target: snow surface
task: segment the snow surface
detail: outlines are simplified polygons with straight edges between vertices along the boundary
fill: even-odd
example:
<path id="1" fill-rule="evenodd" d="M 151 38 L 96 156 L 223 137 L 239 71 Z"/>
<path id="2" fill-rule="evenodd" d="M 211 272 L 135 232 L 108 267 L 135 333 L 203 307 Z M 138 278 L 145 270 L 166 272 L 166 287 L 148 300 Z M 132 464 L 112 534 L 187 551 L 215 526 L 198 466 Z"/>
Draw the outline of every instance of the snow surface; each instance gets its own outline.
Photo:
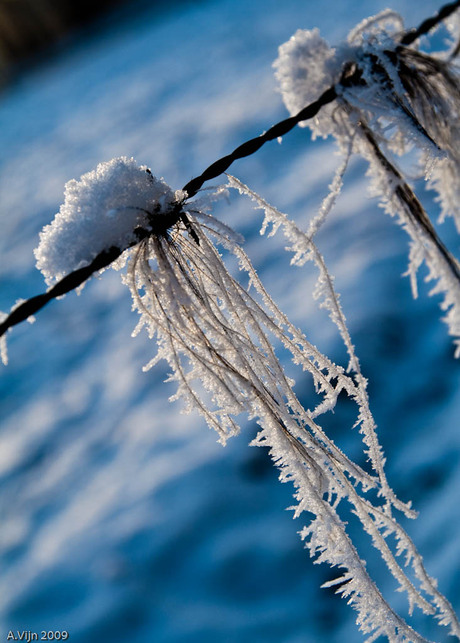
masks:
<path id="1" fill-rule="evenodd" d="M 1 629 L 68 629 L 73 641 L 246 642 L 280 643 L 360 641 L 352 613 L 344 602 L 318 586 L 334 577 L 324 566 L 313 566 L 296 533 L 301 527 L 284 509 L 292 504 L 291 488 L 280 484 L 264 450 L 247 448 L 256 431 L 251 424 L 224 449 L 200 419 L 182 415 L 167 399 L 174 391 L 160 365 L 145 374 L 140 371 L 154 351 L 147 337 L 128 337 L 137 322 L 128 293 L 110 270 L 89 284 L 79 298 L 73 294 L 41 311 L 35 324 L 16 329 L 9 340 L 10 364 L 1 374 L 0 495 Z M 38 67 L 4 90 L 0 110 L 3 123 L 0 168 L 1 271 L 0 310 L 8 310 L 15 300 L 43 291 L 43 276 L 35 269 L 33 252 L 40 231 L 60 208 L 65 183 L 113 157 L 133 156 L 176 189 L 234 147 L 286 116 L 271 68 L 278 47 L 300 28 L 316 28 L 334 46 L 362 19 L 387 7 L 387 1 L 344 2 L 217 0 L 197 7 L 180 7 L 160 17 L 153 9 L 85 37 L 72 49 Z M 407 238 L 368 198 L 364 163 L 353 161 L 331 219 L 318 234 L 318 244 L 330 265 L 362 364 L 387 461 L 388 478 L 401 499 L 412 499 L 421 517 L 405 525 L 422 552 L 426 566 L 459 611 L 460 607 L 458 490 L 460 482 L 458 418 L 460 407 L 458 366 L 436 304 L 421 281 L 419 299 L 412 301 L 409 281 L 400 277 L 407 267 Z M 305 227 L 316 214 L 340 161 L 330 140 L 311 143 L 304 130 L 298 130 L 231 168 L 231 172 Z M 220 205 L 218 215 L 246 237 L 246 251 L 281 309 L 325 352 L 346 363 L 334 328 L 310 297 L 317 276 L 305 268 L 290 268 L 282 237 L 259 238 L 260 216 L 243 199 L 232 198 L 230 206 Z M 410 26 L 438 9 L 438 2 L 414 3 L 407 0 L 395 7 Z M 344 448 L 350 445 L 348 408 L 344 406 L 328 419 L 329 428 Z M 448 220 L 439 230 L 452 249 L 459 247 L 457 234 Z M 430 194 L 419 184 L 424 203 L 437 216 Z M 380 580 L 381 566 L 374 559 L 369 570 Z M 392 595 L 396 607 L 406 610 L 405 598 Z M 427 636 L 443 640 L 427 623 Z"/>

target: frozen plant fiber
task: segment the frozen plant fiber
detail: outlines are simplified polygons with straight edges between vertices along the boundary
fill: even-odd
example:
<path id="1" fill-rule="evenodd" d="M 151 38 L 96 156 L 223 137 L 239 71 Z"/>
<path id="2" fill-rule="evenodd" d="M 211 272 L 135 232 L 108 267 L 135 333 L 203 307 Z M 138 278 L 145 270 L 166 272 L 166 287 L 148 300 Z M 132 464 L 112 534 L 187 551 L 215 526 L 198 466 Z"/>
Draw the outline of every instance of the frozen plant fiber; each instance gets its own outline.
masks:
<path id="1" fill-rule="evenodd" d="M 311 129 L 313 137 L 334 135 L 341 150 L 352 150 L 368 162 L 371 194 L 379 198 L 380 204 L 406 231 L 410 238 L 409 266 L 407 273 L 411 278 L 412 292 L 417 297 L 417 272 L 423 262 L 427 268 L 426 281 L 435 281 L 431 294 L 442 293 L 441 309 L 447 313 L 444 318 L 456 346 L 456 356 L 460 356 L 460 265 L 440 240 L 428 216 L 396 159 L 414 150 L 418 153 L 418 176 L 425 177 L 428 187 L 437 191 L 441 209 L 441 218 L 451 215 L 460 229 L 459 193 L 460 177 L 460 91 L 459 70 L 451 53 L 429 55 L 400 43 L 404 23 L 398 12 L 386 10 L 379 14 L 364 20 L 351 31 L 346 42 L 332 49 L 316 30 L 299 30 L 279 48 L 279 56 L 274 65 L 281 92 L 287 108 L 293 116 L 306 104 L 315 100 L 331 85 L 335 87 L 337 100 L 323 108 L 316 117 L 299 124 Z M 458 19 L 450 18 L 449 27 L 453 40 L 459 42 Z"/>
<path id="2" fill-rule="evenodd" d="M 384 459 L 367 399 L 366 380 L 361 373 L 331 276 L 311 237 L 241 183 L 230 177 L 230 186 L 253 198 L 266 214 L 262 232 L 272 223 L 273 231 L 282 225 L 295 253 L 295 262 L 301 264 L 312 258 L 320 272 L 316 294 L 329 311 L 340 332 L 349 353 L 351 374 L 327 358 L 292 324 L 271 299 L 240 244 L 240 237 L 209 214 L 212 199 L 222 195 L 225 190 L 187 204 L 182 199 L 187 225 L 180 218 L 171 230 L 149 235 L 125 252 L 115 266 L 118 270 L 128 263 L 124 280 L 130 288 L 140 319 L 135 334 L 143 328 L 158 342 L 158 353 L 145 367 L 150 368 L 163 358 L 171 367 L 170 380 L 177 382 L 177 391 L 172 399 L 182 399 L 185 413 L 196 409 L 217 432 L 222 443 L 239 431 L 242 416 L 257 421 L 261 429 L 253 444 L 267 447 L 281 472 L 281 480 L 292 482 L 296 490 L 295 517 L 309 511 L 314 517 L 301 533 L 312 556 L 342 570 L 338 590 L 358 612 L 358 624 L 371 640 L 384 633 L 390 641 L 423 640 L 389 605 L 371 579 L 341 517 L 342 508 L 348 503 L 409 601 L 410 612 L 414 605 L 456 628 L 455 614 L 426 571 L 412 542 L 393 516 L 394 509 L 414 518 L 412 509 L 395 497 L 384 474 Z M 342 452 L 318 421 L 325 412 L 333 409 L 342 391 L 356 404 L 356 422 L 362 435 L 364 451 L 371 464 L 367 471 Z M 276 345 L 286 348 L 301 371 L 310 373 L 320 400 L 310 410 L 302 406 L 277 356 Z M 137 223 L 155 225 L 155 216 L 167 216 L 178 205 L 171 190 L 162 184 L 162 211 L 157 215 L 157 201 L 153 201 Z M 246 275 L 253 294 L 229 273 L 216 246 L 237 258 L 242 274 Z M 96 195 L 109 193 L 104 172 L 84 176 L 84 200 L 88 191 Z M 339 169 L 331 198 L 326 199 L 319 217 L 327 215 L 339 190 L 345 165 Z M 397 559 L 403 552 L 420 587 L 415 585 Z M 100 248 L 131 239 L 123 230 L 116 240 L 100 240 Z M 392 533 L 399 545 L 393 554 L 385 538 Z M 60 227 L 53 231 L 53 243 L 61 248 Z M 42 261 L 48 265 L 44 242 L 46 233 L 41 237 Z M 81 211 L 77 198 L 72 200 L 76 213 Z M 143 167 L 141 176 L 151 176 Z M 107 206 L 103 198 L 97 204 Z"/>
<path id="3" fill-rule="evenodd" d="M 226 156 L 188 184 L 190 191 L 175 191 L 131 158 L 116 158 L 66 185 L 65 202 L 53 222 L 42 231 L 36 252 L 37 264 L 50 286 L 95 265 L 94 271 L 106 266 L 112 257 L 131 293 L 140 318 L 135 334 L 145 329 L 159 349 L 145 368 L 152 368 L 161 358 L 170 364 L 170 380 L 178 384 L 173 400 L 181 399 L 185 412 L 198 411 L 223 442 L 239 431 L 243 419 L 255 420 L 261 428 L 253 445 L 267 447 L 283 482 L 291 482 L 295 489 L 294 515 L 308 521 L 299 532 L 314 560 L 338 569 L 338 577 L 328 583 L 357 611 L 358 626 L 371 642 L 384 635 L 391 642 L 425 641 L 393 608 L 369 575 L 356 542 L 351 541 L 347 519 L 352 512 L 401 591 L 407 596 L 409 615 L 416 606 L 460 637 L 460 624 L 450 604 L 427 573 L 415 546 L 398 521 L 399 514 L 413 519 L 417 514 L 394 494 L 385 475 L 385 463 L 367 393 L 367 386 L 332 277 L 315 240 L 316 231 L 325 223 L 340 192 L 351 154 L 359 153 L 368 161 L 372 192 L 390 215 L 395 216 L 410 236 L 409 271 L 416 296 L 416 272 L 423 262 L 428 268 L 427 280 L 436 281 L 432 292 L 441 292 L 449 331 L 460 342 L 460 269 L 457 260 L 443 245 L 404 172 L 398 166 L 398 158 L 415 149 L 420 173 L 438 193 L 443 216 L 457 213 L 456 189 L 450 184 L 459 180 L 458 112 L 460 95 L 457 69 L 453 62 L 458 46 L 446 57 L 425 54 L 402 43 L 403 22 L 398 13 L 388 10 L 359 24 L 340 47 L 332 50 L 316 31 L 298 31 L 280 50 L 276 72 L 287 107 L 294 114 L 316 100 L 308 122 L 314 136 L 334 135 L 344 156 L 319 211 L 305 231 L 236 178 L 229 176 L 228 186 L 191 202 L 209 173 L 227 168 L 234 156 Z M 250 198 L 264 213 L 261 234 L 283 231 L 293 255 L 292 263 L 301 266 L 311 260 L 319 274 L 313 295 L 337 327 L 348 354 L 347 367 L 332 362 L 293 325 L 271 298 L 242 247 L 242 238 L 211 215 L 212 200 L 226 194 L 230 188 Z M 361 465 L 342 452 L 322 424 L 323 414 L 334 409 L 343 394 L 354 404 L 356 439 L 362 441 Z M 278 357 L 280 349 L 289 353 L 300 374 L 308 373 L 317 391 L 307 409 L 298 398 L 294 381 L 288 377 Z M 226 268 L 224 256 L 238 260 L 241 278 L 237 279 Z M 267 138 L 237 147 L 238 158 L 261 146 Z M 450 30 L 458 39 L 455 22 L 451 20 Z M 317 97 L 326 95 L 328 100 L 322 106 Z M 282 127 L 292 128 L 291 118 Z"/>

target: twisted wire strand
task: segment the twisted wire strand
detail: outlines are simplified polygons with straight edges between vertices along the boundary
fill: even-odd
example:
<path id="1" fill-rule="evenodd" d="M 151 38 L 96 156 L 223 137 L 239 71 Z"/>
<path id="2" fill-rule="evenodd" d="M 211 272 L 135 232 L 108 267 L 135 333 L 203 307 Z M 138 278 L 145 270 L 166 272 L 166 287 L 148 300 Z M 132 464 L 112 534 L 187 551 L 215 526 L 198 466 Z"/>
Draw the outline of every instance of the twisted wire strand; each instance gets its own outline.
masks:
<path id="1" fill-rule="evenodd" d="M 456 9 L 460 7 L 460 0 L 455 0 L 455 1 L 445 5 L 435 14 L 421 23 L 418 28 L 411 29 L 404 34 L 400 41 L 400 45 L 406 46 L 410 45 L 421 36 L 425 34 L 438 24 L 450 16 Z"/>
<path id="2" fill-rule="evenodd" d="M 104 268 L 114 261 L 122 254 L 122 250 L 114 246 L 99 253 L 92 262 L 88 265 L 72 272 L 67 275 L 44 293 L 33 297 L 22 302 L 18 306 L 14 307 L 8 316 L 0 325 L 0 337 L 11 327 L 25 320 L 33 315 L 46 305 L 50 301 L 63 295 L 75 289 L 83 283 L 94 273 Z"/>
<path id="3" fill-rule="evenodd" d="M 228 169 L 235 161 L 251 155 L 258 151 L 265 143 L 283 136 L 292 130 L 300 122 L 314 118 L 321 108 L 334 101 L 338 96 L 335 85 L 326 89 L 319 98 L 305 107 L 295 115 L 276 123 L 265 132 L 243 143 L 230 153 L 214 162 L 198 176 L 190 180 L 183 188 L 187 199 L 193 198 L 201 188 L 204 183 L 217 177 Z M 126 250 L 153 233 L 139 227 L 136 231 L 137 241 L 125 248 L 118 248 L 114 246 L 99 253 L 89 265 L 71 272 L 44 293 L 24 301 L 13 308 L 10 313 L 0 324 L 0 338 L 12 327 L 22 322 L 37 312 L 52 300 L 66 294 L 82 285 L 90 276 L 111 264 Z M 402 36 L 399 47 L 408 46 L 452 14 L 460 5 L 460 0 L 444 5 L 437 13 L 424 21 L 416 28 L 408 31 Z M 176 216 L 169 219 L 171 228 L 181 220 L 187 227 L 188 218 L 176 202 L 173 207 L 176 211 Z M 344 84 L 363 83 L 359 71 L 343 80 Z M 166 230 L 159 234 L 167 234 Z"/>
<path id="4" fill-rule="evenodd" d="M 187 198 L 192 198 L 206 181 L 213 179 L 217 177 L 224 172 L 237 160 L 251 155 L 257 151 L 267 142 L 283 136 L 290 131 L 300 122 L 311 119 L 319 112 L 321 108 L 333 101 L 337 98 L 337 93 L 335 87 L 330 87 L 315 101 L 304 108 L 297 114 L 277 123 L 264 133 L 247 141 L 238 147 L 230 154 L 223 157 L 211 165 L 199 176 L 193 179 L 182 188 L 187 194 Z"/>

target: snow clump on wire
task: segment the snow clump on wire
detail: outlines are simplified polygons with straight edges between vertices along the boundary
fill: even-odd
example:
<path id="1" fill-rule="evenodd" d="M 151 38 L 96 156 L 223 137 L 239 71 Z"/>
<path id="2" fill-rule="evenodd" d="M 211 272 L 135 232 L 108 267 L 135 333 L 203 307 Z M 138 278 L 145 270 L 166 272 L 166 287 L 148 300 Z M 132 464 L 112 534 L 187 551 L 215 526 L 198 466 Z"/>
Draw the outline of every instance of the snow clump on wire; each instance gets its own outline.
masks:
<path id="1" fill-rule="evenodd" d="M 98 165 L 96 169 L 85 174 L 78 180 L 70 180 L 65 187 L 65 201 L 51 224 L 47 225 L 40 234 L 40 242 L 35 254 L 38 269 L 42 272 L 49 286 L 71 272 L 89 264 L 98 254 L 113 247 L 123 250 L 139 240 L 136 230 L 151 230 L 154 218 L 168 215 L 178 202 L 175 194 L 164 181 L 153 176 L 147 166 L 139 166 L 133 158 L 121 157 Z"/>
<path id="2" fill-rule="evenodd" d="M 446 313 L 444 319 L 457 347 L 456 355 L 460 357 L 460 266 L 458 261 L 443 244 L 411 185 L 414 173 L 414 158 L 409 158 L 412 176 L 398 166 L 397 157 L 416 150 L 417 178 L 425 177 L 427 188 L 437 191 L 442 220 L 447 216 L 452 216 L 460 232 L 460 74 L 454 58 L 459 54 L 459 46 L 430 55 L 419 50 L 416 43 L 405 38 L 403 20 L 396 11 L 387 10 L 364 20 L 350 32 L 346 42 L 332 49 L 316 30 L 299 30 L 279 48 L 279 56 L 274 65 L 284 102 L 291 115 L 296 115 L 308 105 L 319 99 L 327 89 L 334 87 L 337 96 L 334 102 L 323 106 L 314 118 L 300 122 L 301 126 L 310 128 L 314 137 L 334 135 L 341 151 L 349 158 L 351 152 L 359 154 L 369 163 L 370 194 L 377 197 L 385 211 L 396 219 L 410 236 L 409 263 L 407 273 L 410 277 L 413 294 L 417 297 L 417 271 L 424 262 L 429 272 L 424 280 L 436 282 L 429 294 L 444 293 L 440 308 Z M 452 40 L 458 44 L 460 26 L 457 15 L 456 21 L 452 17 L 447 26 Z"/>
<path id="3" fill-rule="evenodd" d="M 288 41 L 279 47 L 279 55 L 274 65 L 283 99 L 290 113 L 294 115 L 332 86 L 337 90 L 338 100 L 334 103 L 323 107 L 315 118 L 300 123 L 300 127 L 310 127 L 314 137 L 333 135 L 339 140 L 350 137 L 360 125 L 362 119 L 378 136 L 390 143 L 393 150 L 399 154 L 407 151 L 414 145 L 437 158 L 458 155 L 458 147 L 450 136 L 459 134 L 446 126 L 459 118 L 459 103 L 458 70 L 447 53 L 444 61 L 441 55 L 428 55 L 411 46 L 402 45 L 400 40 L 404 32 L 403 19 L 396 11 L 387 10 L 366 19 L 349 32 L 347 41 L 333 49 L 320 35 L 318 29 L 308 30 L 299 29 Z"/>

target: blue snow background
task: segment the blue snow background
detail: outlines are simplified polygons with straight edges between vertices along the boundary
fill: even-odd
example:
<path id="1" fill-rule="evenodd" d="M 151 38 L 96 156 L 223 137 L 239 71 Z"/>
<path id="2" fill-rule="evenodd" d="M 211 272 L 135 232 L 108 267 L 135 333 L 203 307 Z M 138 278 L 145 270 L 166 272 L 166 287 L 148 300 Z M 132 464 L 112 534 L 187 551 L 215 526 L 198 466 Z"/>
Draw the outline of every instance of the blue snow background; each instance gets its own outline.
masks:
<path id="1" fill-rule="evenodd" d="M 247 447 L 257 428 L 250 422 L 224 449 L 199 417 L 180 414 L 180 404 L 167 402 L 174 390 L 162 365 L 144 374 L 141 369 L 156 351 L 146 336 L 130 337 L 136 322 L 129 293 L 113 270 L 40 312 L 34 325 L 24 324 L 9 335 L 9 366 L 0 373 L 0 642 L 5 641 L 9 630 L 67 630 L 73 643 L 120 642 L 189 643 L 304 643 L 361 641 L 353 611 L 330 590 L 319 589 L 338 572 L 313 565 L 297 534 L 304 522 L 291 520 L 292 488 L 281 484 L 265 450 Z M 65 182 L 118 155 L 132 156 L 177 189 L 219 157 L 286 116 L 271 67 L 279 46 L 299 28 L 318 28 L 330 43 L 340 42 L 358 21 L 387 7 L 388 1 L 308 0 L 217 0 L 181 4 L 162 11 L 145 1 L 102 22 L 20 76 L 0 94 L 0 310 L 7 311 L 16 300 L 42 292 L 45 286 L 32 257 L 41 227 L 50 222 L 62 201 Z M 419 300 L 413 301 L 407 277 L 407 240 L 403 231 L 368 197 L 364 163 L 354 159 L 347 173 L 344 191 L 318 242 L 330 265 L 369 386 L 370 397 L 385 452 L 389 479 L 401 499 L 412 499 L 420 515 L 417 521 L 404 521 L 431 573 L 459 612 L 460 608 L 460 500 L 459 368 L 435 298 L 428 297 L 421 272 Z M 311 141 L 307 130 L 298 129 L 231 168 L 232 173 L 305 226 L 320 204 L 339 162 L 333 141 Z M 316 276 L 312 267 L 291 268 L 281 235 L 269 240 L 258 235 L 262 214 L 235 193 L 216 213 L 246 237 L 245 248 L 277 303 L 322 351 L 347 364 L 334 327 L 310 297 Z M 349 403 L 341 401 L 335 413 L 324 418 L 331 436 L 359 459 L 360 442 Z M 439 8 L 438 1 L 403 1 L 392 4 L 412 27 Z M 407 601 L 394 588 L 377 556 L 368 565 L 394 606 L 406 614 Z M 454 640 L 417 613 L 413 622 L 433 641 Z M 439 230 L 452 251 L 458 252 L 458 238 L 449 220 Z M 422 200 L 435 219 L 438 208 L 420 182 Z M 308 405 L 309 383 L 296 372 L 298 388 Z"/>

